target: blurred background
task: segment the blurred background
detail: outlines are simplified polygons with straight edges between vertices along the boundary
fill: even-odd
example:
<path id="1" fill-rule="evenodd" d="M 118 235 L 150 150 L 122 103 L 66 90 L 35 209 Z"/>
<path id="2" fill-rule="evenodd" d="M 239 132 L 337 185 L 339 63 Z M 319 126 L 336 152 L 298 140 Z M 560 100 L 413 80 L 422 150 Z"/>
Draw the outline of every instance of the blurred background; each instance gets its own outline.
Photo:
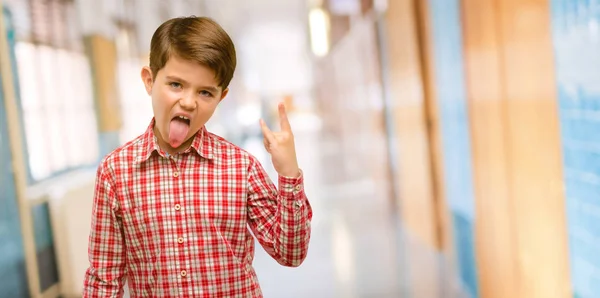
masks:
<path id="1" fill-rule="evenodd" d="M 263 118 L 278 130 L 276 103 L 286 102 L 295 135 L 299 161 L 306 178 L 306 190 L 314 210 L 313 233 L 307 261 L 299 268 L 283 268 L 258 248 L 255 265 L 265 297 L 435 298 L 439 297 L 504 298 L 600 297 L 600 0 L 70 0 L 0 0 L 0 297 L 80 297 L 87 260 L 87 246 L 96 166 L 103 156 L 144 131 L 152 117 L 151 104 L 140 79 L 140 68 L 148 63 L 149 41 L 155 29 L 168 18 L 187 15 L 209 16 L 224 26 L 237 46 L 238 66 L 228 95 L 207 125 L 209 129 L 258 156 L 273 179 L 277 177 L 263 148 L 258 119 Z"/>

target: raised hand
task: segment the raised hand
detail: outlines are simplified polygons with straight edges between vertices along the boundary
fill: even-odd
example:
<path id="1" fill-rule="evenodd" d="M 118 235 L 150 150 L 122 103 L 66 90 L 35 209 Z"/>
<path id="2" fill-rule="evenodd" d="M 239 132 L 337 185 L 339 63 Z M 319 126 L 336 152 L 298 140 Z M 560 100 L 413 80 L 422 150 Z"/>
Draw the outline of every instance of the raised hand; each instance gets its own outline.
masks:
<path id="1" fill-rule="evenodd" d="M 264 136 L 263 140 L 265 148 L 271 156 L 272 162 L 275 169 L 279 175 L 289 177 L 298 177 L 300 173 L 296 156 L 294 139 L 293 135 L 284 104 L 280 103 L 278 107 L 281 131 L 277 132 L 272 132 L 261 118 L 260 122 L 261 128 Z"/>

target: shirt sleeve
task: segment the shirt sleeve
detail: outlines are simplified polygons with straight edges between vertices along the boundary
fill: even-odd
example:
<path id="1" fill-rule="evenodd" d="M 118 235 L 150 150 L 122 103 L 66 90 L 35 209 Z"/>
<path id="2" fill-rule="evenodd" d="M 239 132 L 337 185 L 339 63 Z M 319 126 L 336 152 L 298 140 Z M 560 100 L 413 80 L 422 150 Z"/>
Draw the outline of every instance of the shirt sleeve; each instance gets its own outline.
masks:
<path id="1" fill-rule="evenodd" d="M 279 189 L 275 188 L 265 171 L 258 161 L 252 158 L 250 165 L 248 180 L 249 187 L 248 200 L 248 215 L 250 227 L 258 241 L 268 254 L 272 256 L 277 262 L 285 266 L 296 267 L 303 262 L 307 254 L 311 232 L 312 210 L 304 191 L 303 174 L 296 178 L 279 176 L 278 179 Z"/>
<path id="2" fill-rule="evenodd" d="M 123 287 L 125 282 L 126 266 L 126 258 L 124 240 L 121 221 L 115 214 L 117 204 L 114 182 L 103 163 L 98 169 L 96 178 L 92 216 L 88 250 L 88 255 L 90 264 L 85 274 L 83 294 L 83 298 L 108 297 L 123 297 L 124 293 Z"/>

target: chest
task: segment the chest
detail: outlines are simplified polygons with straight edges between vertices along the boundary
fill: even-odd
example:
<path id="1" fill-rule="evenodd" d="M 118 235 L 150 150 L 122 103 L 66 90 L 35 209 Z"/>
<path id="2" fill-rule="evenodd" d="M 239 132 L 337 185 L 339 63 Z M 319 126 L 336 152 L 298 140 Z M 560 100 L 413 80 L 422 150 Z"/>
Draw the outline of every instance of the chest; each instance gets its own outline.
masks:
<path id="1" fill-rule="evenodd" d="M 203 225 L 208 225 L 214 228 L 240 227 L 246 225 L 247 171 L 243 162 L 234 160 L 219 161 L 189 158 L 173 159 L 161 158 L 141 165 L 132 169 L 127 173 L 120 173 L 121 179 L 117 188 L 120 207 L 123 213 L 129 215 L 124 217 L 124 225 L 152 226 L 154 230 L 161 230 L 168 229 L 171 223 L 184 221 L 188 223 L 190 229 L 199 229 Z"/>

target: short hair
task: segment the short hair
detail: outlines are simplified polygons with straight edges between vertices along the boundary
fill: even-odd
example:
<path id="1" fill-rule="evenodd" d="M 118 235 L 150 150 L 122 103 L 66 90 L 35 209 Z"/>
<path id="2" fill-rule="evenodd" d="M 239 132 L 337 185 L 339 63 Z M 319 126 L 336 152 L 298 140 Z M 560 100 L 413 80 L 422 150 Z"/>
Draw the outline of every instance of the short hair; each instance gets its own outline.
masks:
<path id="1" fill-rule="evenodd" d="M 216 79 L 220 87 L 224 90 L 227 88 L 233 76 L 236 66 L 236 53 L 234 44 L 230 37 L 220 25 L 212 19 L 205 17 L 188 16 L 190 17 L 180 17 L 171 19 L 160 25 L 154 33 L 151 40 L 149 65 L 155 79 L 159 70 L 165 66 L 169 58 L 175 55 L 185 60 L 193 61 L 210 68 L 215 72 Z"/>

